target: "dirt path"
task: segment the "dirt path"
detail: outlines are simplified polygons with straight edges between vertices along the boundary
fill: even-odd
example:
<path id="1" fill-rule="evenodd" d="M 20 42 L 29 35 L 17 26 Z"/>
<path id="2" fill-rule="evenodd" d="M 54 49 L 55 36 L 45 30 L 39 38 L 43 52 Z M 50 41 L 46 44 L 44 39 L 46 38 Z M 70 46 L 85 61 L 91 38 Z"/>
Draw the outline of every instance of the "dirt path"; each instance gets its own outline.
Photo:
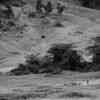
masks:
<path id="1" fill-rule="evenodd" d="M 12 98 L 9 100 L 22 100 L 22 99 L 24 95 L 27 99 L 24 100 L 28 100 L 32 99 L 40 100 L 51 99 L 55 100 L 58 99 L 62 100 L 66 99 L 70 100 L 99 100 L 100 96 L 100 81 L 99 84 L 85 85 L 75 84 L 75 82 L 79 81 L 88 80 L 86 79 L 91 80 L 96 79 L 100 73 L 100 72 L 96 73 L 88 73 L 87 76 L 84 72 L 83 76 L 81 73 L 73 72 L 63 72 L 62 74 L 58 75 L 38 75 L 34 75 L 18 76 L 19 77 L 13 76 L 0 76 L 0 98 L 3 97 L 7 97 L 7 93 L 8 95 L 9 93 L 8 98 Z M 14 99 L 16 98 L 21 98 L 19 99 Z"/>

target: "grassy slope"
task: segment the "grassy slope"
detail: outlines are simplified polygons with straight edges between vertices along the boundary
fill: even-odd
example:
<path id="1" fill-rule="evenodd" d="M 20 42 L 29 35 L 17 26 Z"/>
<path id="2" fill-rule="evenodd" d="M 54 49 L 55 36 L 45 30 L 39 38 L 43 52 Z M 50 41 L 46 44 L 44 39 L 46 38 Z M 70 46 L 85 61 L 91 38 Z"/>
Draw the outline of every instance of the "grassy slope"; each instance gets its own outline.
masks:
<path id="1" fill-rule="evenodd" d="M 29 19 L 25 20 L 28 25 L 28 27 L 24 31 L 23 38 L 19 38 L 15 37 L 15 34 L 11 34 L 8 36 L 3 36 L 1 40 L 0 41 L 0 58 L 1 56 L 0 64 L 1 70 L 5 71 L 5 69 L 8 70 L 8 65 L 10 69 L 11 68 L 17 63 L 20 61 L 23 61 L 24 57 L 24 53 L 29 53 L 27 52 L 31 51 L 31 47 L 33 46 L 33 52 L 40 52 L 42 55 L 49 48 L 52 43 L 73 43 L 74 41 L 74 45 L 78 48 L 76 49 L 80 49 L 84 50 L 85 47 L 92 44 L 91 41 L 91 37 L 95 37 L 100 35 L 100 20 L 99 22 L 100 15 L 97 11 L 93 11 L 88 9 L 82 8 L 74 8 L 74 7 L 67 9 L 65 14 L 61 20 L 64 26 L 65 27 L 59 28 L 52 27 L 52 23 L 44 28 L 44 30 L 41 29 L 44 27 L 39 26 L 40 20 L 36 18 L 31 20 L 33 21 L 29 21 Z M 44 75 L 32 75 L 16 77 L 17 76 L 0 76 L 0 94 L 6 94 L 15 93 L 15 95 L 25 95 L 33 93 L 37 99 L 37 96 L 41 95 L 47 93 L 47 98 L 53 98 L 58 97 L 63 94 L 67 94 L 72 92 L 76 92 L 81 93 L 90 94 L 93 96 L 97 96 L 97 98 L 92 97 L 86 98 L 83 99 L 86 100 L 91 100 L 91 99 L 95 100 L 99 100 L 100 91 L 99 86 L 100 88 L 100 85 L 86 86 L 71 86 L 71 82 L 73 81 L 94 78 L 99 78 L 99 72 L 97 73 L 88 73 L 82 74 L 70 72 L 64 72 L 64 73 L 60 75 L 52 76 L 48 75 L 47 77 L 44 77 Z M 85 33 L 83 34 L 79 34 L 73 32 L 80 30 Z M 40 40 L 41 35 L 46 35 L 46 39 L 42 40 L 41 38 Z M 57 17 L 54 19 L 50 18 L 54 15 L 48 18 L 53 22 Z M 78 100 L 78 98 L 73 98 L 73 100 Z M 67 98 L 68 100 L 68 95 L 64 98 L 66 99 Z M 93 14 L 92 19 L 91 18 L 91 14 L 92 16 Z M 6 95 L 3 96 L 6 97 Z M 79 99 L 82 100 L 82 98 Z"/>
<path id="2" fill-rule="evenodd" d="M 7 70 L 8 65 L 9 66 L 13 68 L 16 64 L 17 63 L 19 63 L 19 57 L 22 63 L 24 60 L 24 56 L 28 53 L 32 52 L 37 54 L 38 53 L 45 55 L 45 54 L 49 47 L 50 49 L 51 44 L 58 43 L 67 43 L 65 44 L 73 43 L 73 44 L 75 48 L 73 49 L 77 49 L 83 51 L 81 52 L 85 52 L 85 48 L 89 46 L 89 45 L 93 45 L 94 43 L 92 40 L 92 38 L 100 35 L 99 32 L 100 34 L 100 20 L 99 22 L 100 15 L 99 11 L 91 10 L 86 8 L 82 8 L 74 6 L 70 6 L 65 12 L 63 16 L 55 16 L 54 14 L 50 14 L 52 15 L 46 18 L 48 19 L 41 19 L 37 18 L 31 19 L 22 16 L 20 19 L 20 22 L 23 26 L 23 23 L 27 25 L 23 31 L 23 35 L 19 33 L 23 30 L 19 30 L 17 33 L 17 30 L 10 32 L 6 35 L 3 35 L 1 38 L 0 47 L 0 55 L 2 60 L 0 61 L 1 63 L 0 65 L 3 69 L 5 66 Z M 54 27 L 54 23 L 59 19 L 64 26 L 65 27 L 58 27 L 60 28 Z M 41 39 L 41 36 L 44 35 L 47 37 L 45 39 Z M 50 22 L 46 24 L 44 24 L 42 23 L 46 20 Z M 78 33 L 78 31 L 81 31 L 82 34 Z M 13 59 L 13 63 L 12 61 Z M 3 70 L 2 68 L 1 70 Z M 3 58 L 5 59 L 2 59 Z"/>

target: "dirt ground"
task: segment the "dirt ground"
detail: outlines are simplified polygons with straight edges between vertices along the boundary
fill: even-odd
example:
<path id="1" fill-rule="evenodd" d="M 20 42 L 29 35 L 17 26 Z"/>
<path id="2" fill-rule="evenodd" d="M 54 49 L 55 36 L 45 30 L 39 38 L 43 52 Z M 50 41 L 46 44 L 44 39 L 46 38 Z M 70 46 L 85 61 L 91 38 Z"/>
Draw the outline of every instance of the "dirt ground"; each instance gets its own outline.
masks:
<path id="1" fill-rule="evenodd" d="M 40 75 L 40 74 L 35 75 L 17 76 L 0 76 L 0 99 L 3 100 L 3 99 L 1 98 L 5 98 L 4 100 L 67 100 L 99 100 L 100 98 L 100 81 L 99 77 L 100 72 L 90 73 L 84 73 L 72 72 L 68 71 L 66 72 L 61 73 L 63 74 L 56 75 L 44 74 Z M 94 81 L 99 80 L 97 84 L 77 84 L 77 82 L 81 82 L 85 80 L 92 80 Z"/>

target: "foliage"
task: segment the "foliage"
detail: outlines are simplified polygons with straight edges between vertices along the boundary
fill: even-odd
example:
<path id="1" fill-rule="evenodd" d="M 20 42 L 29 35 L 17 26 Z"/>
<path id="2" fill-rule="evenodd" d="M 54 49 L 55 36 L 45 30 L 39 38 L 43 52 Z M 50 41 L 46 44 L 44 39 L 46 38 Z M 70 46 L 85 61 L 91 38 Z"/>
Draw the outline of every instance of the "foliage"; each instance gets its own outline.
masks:
<path id="1" fill-rule="evenodd" d="M 59 97 L 62 98 L 94 98 L 95 96 L 94 95 L 86 94 L 78 92 L 69 92 L 71 93 L 64 94 Z"/>
<path id="2" fill-rule="evenodd" d="M 54 55 L 54 62 L 53 63 L 57 64 L 55 65 L 60 67 L 60 69 L 64 70 L 79 71 L 83 72 L 84 71 L 89 71 L 90 66 L 91 64 L 87 62 L 81 62 L 80 59 L 81 56 L 77 54 L 77 51 L 73 50 L 72 51 L 72 47 L 71 49 L 72 45 L 60 44 L 62 45 L 57 45 L 54 47 L 50 49 L 52 50 L 48 51 Z"/>
<path id="3" fill-rule="evenodd" d="M 20 64 L 18 68 L 11 71 L 11 73 L 16 74 L 14 75 L 19 75 L 33 73 L 51 73 L 55 74 L 59 73 L 64 70 L 78 71 L 81 72 L 95 71 L 99 71 L 100 69 L 100 60 L 99 62 L 100 56 L 100 40 L 98 38 L 100 37 L 96 38 L 95 37 L 96 44 L 94 46 L 87 48 L 91 52 L 94 54 L 93 61 L 93 62 L 89 63 L 91 62 L 81 62 L 80 59 L 80 54 L 79 56 L 77 52 L 78 51 L 72 50 L 72 46 L 71 44 L 67 45 L 69 44 L 56 44 L 51 47 L 48 51 L 47 53 L 50 54 L 45 56 L 41 59 L 40 58 L 33 55 L 33 54 L 28 56 L 26 59 L 26 63 L 24 64 Z"/>
<path id="4" fill-rule="evenodd" d="M 90 70 L 95 71 L 99 71 L 100 69 L 100 37 L 96 37 L 95 39 L 94 37 L 95 43 L 95 45 L 90 47 L 91 48 L 89 48 L 94 55 L 93 59 L 93 63 Z"/>
<path id="5" fill-rule="evenodd" d="M 22 0 L 0 0 L 0 4 L 7 5 L 20 6 L 24 5 L 26 3 Z"/>
<path id="6" fill-rule="evenodd" d="M 32 73 L 51 73 L 55 74 L 59 73 L 63 70 L 70 70 L 74 71 L 78 70 L 79 71 L 83 70 L 82 65 L 80 62 L 80 57 L 78 56 L 76 51 L 72 51 L 70 45 L 60 44 L 61 45 L 56 45 L 51 48 L 48 52 L 50 55 L 47 55 L 41 59 L 40 59 L 32 54 L 33 55 L 29 55 L 26 59 L 26 63 L 24 64 L 19 64 L 18 68 L 12 70 L 11 73 L 15 75 L 20 75 Z"/>
<path id="7" fill-rule="evenodd" d="M 83 6 L 91 8 L 95 8 L 100 9 L 99 5 L 100 7 L 100 0 L 79 0 Z"/>
<path id="8" fill-rule="evenodd" d="M 38 59 L 33 55 L 31 55 L 27 57 L 26 60 L 26 64 L 19 64 L 18 68 L 12 70 L 10 73 L 16 75 L 21 75 L 33 73 L 38 73 L 38 72 L 40 68 L 40 63 Z"/>

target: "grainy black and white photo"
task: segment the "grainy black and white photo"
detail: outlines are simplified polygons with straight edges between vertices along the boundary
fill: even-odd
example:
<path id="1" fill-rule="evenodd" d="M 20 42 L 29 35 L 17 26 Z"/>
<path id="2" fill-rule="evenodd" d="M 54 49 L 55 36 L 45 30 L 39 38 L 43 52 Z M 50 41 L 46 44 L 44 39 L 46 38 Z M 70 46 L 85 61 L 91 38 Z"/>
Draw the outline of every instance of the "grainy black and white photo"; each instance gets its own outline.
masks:
<path id="1" fill-rule="evenodd" d="M 0 100 L 100 100 L 100 0 L 0 0 Z"/>

